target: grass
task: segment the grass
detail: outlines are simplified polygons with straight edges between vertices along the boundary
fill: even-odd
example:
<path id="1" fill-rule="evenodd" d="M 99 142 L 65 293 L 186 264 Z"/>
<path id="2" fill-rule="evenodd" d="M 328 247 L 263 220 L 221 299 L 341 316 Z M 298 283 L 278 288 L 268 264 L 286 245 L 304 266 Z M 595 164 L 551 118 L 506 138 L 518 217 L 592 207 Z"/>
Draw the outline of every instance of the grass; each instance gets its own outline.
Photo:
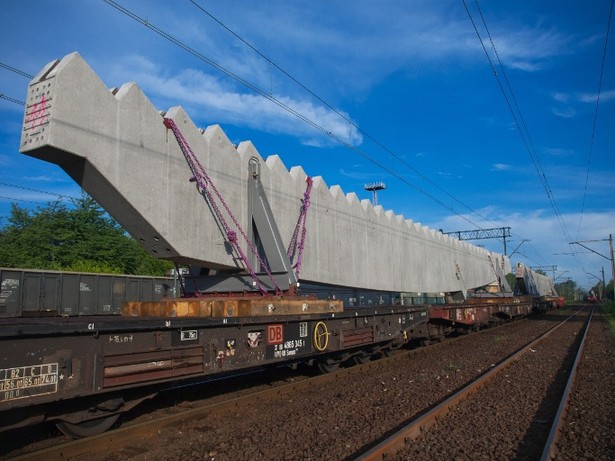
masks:
<path id="1" fill-rule="evenodd" d="M 610 333 L 615 337 L 615 302 L 610 302 L 599 305 L 602 311 L 607 317 Z"/>

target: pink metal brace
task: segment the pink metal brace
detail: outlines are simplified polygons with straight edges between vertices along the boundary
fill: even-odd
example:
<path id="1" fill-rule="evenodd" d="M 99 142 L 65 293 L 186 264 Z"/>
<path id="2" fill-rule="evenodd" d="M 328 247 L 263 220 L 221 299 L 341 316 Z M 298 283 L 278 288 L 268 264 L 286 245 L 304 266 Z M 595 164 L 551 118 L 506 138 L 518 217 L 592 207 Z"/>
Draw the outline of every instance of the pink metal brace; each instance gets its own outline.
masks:
<path id="1" fill-rule="evenodd" d="M 277 294 L 281 294 L 282 291 L 276 282 L 273 276 L 262 259 L 259 255 L 255 245 L 250 240 L 235 217 L 192 150 L 174 121 L 168 118 L 164 118 L 163 122 L 166 127 L 172 130 L 181 149 L 194 175 L 190 180 L 196 182 L 199 188 L 205 196 L 226 235 L 228 241 L 235 250 L 244 264 L 246 269 L 255 282 L 260 292 L 264 295 L 268 294 L 267 290 L 259 280 L 254 270 L 249 262 L 238 241 L 237 233 L 231 229 L 223 215 L 215 199 L 216 197 L 246 242 L 261 266 L 270 279 Z"/>

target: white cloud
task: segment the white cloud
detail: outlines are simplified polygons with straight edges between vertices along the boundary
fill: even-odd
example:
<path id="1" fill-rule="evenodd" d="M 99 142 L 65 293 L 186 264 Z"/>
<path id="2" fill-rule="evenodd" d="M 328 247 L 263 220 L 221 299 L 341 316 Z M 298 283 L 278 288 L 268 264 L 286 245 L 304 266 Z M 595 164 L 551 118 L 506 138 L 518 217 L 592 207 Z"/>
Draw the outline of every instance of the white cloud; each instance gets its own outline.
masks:
<path id="1" fill-rule="evenodd" d="M 493 164 L 492 167 L 491 171 L 508 171 L 512 169 L 511 165 L 507 164 L 499 163 L 495 163 L 497 164 Z"/>
<path id="2" fill-rule="evenodd" d="M 140 87 L 151 100 L 163 103 L 181 104 L 195 120 L 204 120 L 241 125 L 272 133 L 281 133 L 296 136 L 309 145 L 325 145 L 335 143 L 326 133 L 352 145 L 361 145 L 362 136 L 356 127 L 343 118 L 351 120 L 349 114 L 339 111 L 342 117 L 328 108 L 303 99 L 295 99 L 289 96 L 273 95 L 274 102 L 261 94 L 243 92 L 241 86 L 196 69 L 186 69 L 174 74 L 165 72 L 143 57 L 131 56 L 120 60 L 110 71 L 110 75 L 116 80 L 125 81 L 138 81 Z M 310 125 L 293 114 L 294 112 L 309 121 Z M 320 127 L 324 133 L 310 124 Z M 199 114 L 207 114 L 205 118 Z"/>
<path id="3" fill-rule="evenodd" d="M 580 104 L 588 104 L 595 105 L 597 101 L 598 95 L 597 93 L 582 92 L 568 93 L 556 92 L 551 94 L 551 97 L 557 102 L 562 103 L 562 105 L 558 107 L 552 107 L 551 110 L 554 115 L 564 118 L 572 118 L 578 113 L 574 106 L 580 107 Z M 599 104 L 606 104 L 615 99 L 615 90 L 607 90 L 600 93 Z"/>
<path id="4" fill-rule="evenodd" d="M 574 96 L 576 101 L 584 103 L 595 104 L 598 96 L 597 93 L 576 93 Z M 607 91 L 602 91 L 600 94 L 600 103 L 608 102 L 615 99 L 615 90 L 609 90 Z"/>
<path id="5" fill-rule="evenodd" d="M 368 181 L 373 181 L 378 175 L 369 172 L 361 171 L 348 171 L 344 169 L 340 169 L 339 172 L 341 175 L 355 180 L 367 182 Z"/>
<path id="6" fill-rule="evenodd" d="M 400 3 L 383 4 L 364 1 L 336 4 L 335 14 L 331 14 L 331 6 L 326 2 L 315 2 L 308 8 L 293 2 L 268 2 L 257 9 L 236 8 L 231 15 L 221 7 L 219 18 L 244 37 L 260 51 L 318 93 L 331 91 L 334 86 L 337 93 L 359 93 L 376 84 L 395 72 L 402 71 L 409 75 L 424 75 L 427 66 L 441 66 L 441 62 L 484 61 L 484 54 L 463 8 L 457 1 L 414 1 L 410 4 Z M 553 58 L 570 53 L 574 39 L 552 27 L 545 27 L 538 18 L 533 25 L 495 17 L 485 10 L 487 21 L 500 57 L 507 67 L 532 72 L 549 66 Z M 196 37 L 214 58 L 240 75 L 250 75 L 268 87 L 272 78 L 274 88 L 287 79 L 254 52 L 249 51 L 227 32 L 217 34 L 214 26 L 211 34 L 203 34 L 202 28 L 196 27 L 189 37 Z M 490 47 L 485 36 L 485 46 Z"/>
<path id="7" fill-rule="evenodd" d="M 452 173 L 440 171 L 439 172 L 438 170 L 437 175 L 444 178 L 445 179 L 461 179 L 464 177 L 456 173 Z"/>
<path id="8" fill-rule="evenodd" d="M 511 29 L 493 39 L 501 59 L 506 66 L 515 69 L 531 72 L 544 69 L 552 58 L 568 53 L 569 51 L 567 46 L 571 40 L 555 30 L 542 30 L 538 27 L 534 28 L 525 27 L 521 29 Z"/>
<path id="9" fill-rule="evenodd" d="M 567 93 L 556 92 L 551 95 L 554 100 L 560 102 L 565 103 L 569 102 L 570 98 L 570 95 Z"/>
<path id="10" fill-rule="evenodd" d="M 597 99 L 598 95 L 597 93 L 584 92 L 564 93 L 560 92 L 556 92 L 551 95 L 554 100 L 559 102 L 566 103 L 577 102 L 589 104 L 595 104 Z M 601 91 L 600 96 L 600 102 L 608 102 L 615 99 L 615 90 L 607 90 L 605 91 Z"/>
<path id="11" fill-rule="evenodd" d="M 570 157 L 574 155 L 574 151 L 571 149 L 556 148 L 546 147 L 544 150 L 544 152 L 551 156 L 556 157 Z"/>
<path id="12" fill-rule="evenodd" d="M 575 110 L 571 107 L 557 108 L 553 107 L 552 109 L 551 107 L 551 112 L 555 115 L 559 117 L 566 118 L 571 118 L 575 116 L 576 114 L 576 110 Z"/>

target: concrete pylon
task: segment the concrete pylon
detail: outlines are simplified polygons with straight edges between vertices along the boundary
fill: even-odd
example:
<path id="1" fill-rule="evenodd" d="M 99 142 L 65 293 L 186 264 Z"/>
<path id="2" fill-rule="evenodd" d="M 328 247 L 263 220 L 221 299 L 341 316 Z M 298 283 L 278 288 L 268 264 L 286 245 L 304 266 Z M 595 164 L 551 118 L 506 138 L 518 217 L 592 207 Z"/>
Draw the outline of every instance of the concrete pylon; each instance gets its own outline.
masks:
<path id="1" fill-rule="evenodd" d="M 156 257 L 216 269 L 241 269 L 209 207 L 190 178 L 191 172 L 173 135 L 163 124 L 163 118 L 135 83 L 129 83 L 110 91 L 76 52 L 45 66 L 29 85 L 20 149 L 25 154 L 59 165 L 96 200 L 138 241 Z M 406 292 L 461 292 L 492 283 L 511 271 L 508 258 L 444 235 L 364 200 L 360 202 L 354 193 L 345 194 L 339 186 L 328 187 L 320 176 L 313 181 L 301 278 L 305 281 L 379 290 Z M 200 131 L 181 107 L 173 107 L 164 116 L 174 120 L 243 228 L 248 229 L 247 191 L 248 165 L 253 156 L 261 165 L 261 180 L 284 244 L 288 245 L 298 216 L 305 187 L 306 174 L 301 167 L 287 168 L 277 155 L 264 160 L 250 141 L 234 147 L 218 124 Z"/>

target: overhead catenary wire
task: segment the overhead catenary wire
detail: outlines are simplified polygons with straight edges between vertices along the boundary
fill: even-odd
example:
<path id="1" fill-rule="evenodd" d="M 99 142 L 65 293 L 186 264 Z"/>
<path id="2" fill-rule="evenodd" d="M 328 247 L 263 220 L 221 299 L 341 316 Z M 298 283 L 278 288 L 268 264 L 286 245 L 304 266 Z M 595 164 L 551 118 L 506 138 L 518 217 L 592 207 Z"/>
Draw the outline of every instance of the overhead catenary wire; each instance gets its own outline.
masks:
<path id="1" fill-rule="evenodd" d="M 497 52 L 492 38 L 477 0 L 475 2 L 487 34 L 490 40 L 492 48 L 497 59 L 503 76 L 508 88 L 508 93 L 499 76 L 498 70 L 489 53 L 468 6 L 466 0 L 462 0 L 464 7 L 495 77 L 499 88 L 501 92 L 525 147 L 532 161 L 552 209 L 565 238 L 567 242 L 572 241 L 568 230 L 566 224 L 560 211 L 537 153 L 535 149 L 521 111 L 515 97 L 510 82 L 506 76 L 506 72 Z"/>
<path id="2" fill-rule="evenodd" d="M 8 96 L 3 93 L 0 93 L 0 99 L 3 99 L 21 106 L 25 106 L 25 102 Z"/>
<path id="3" fill-rule="evenodd" d="M 607 23 L 605 41 L 602 55 L 596 99 L 595 104 L 593 120 L 590 141 L 583 193 L 582 203 L 576 237 L 576 241 L 579 239 L 586 203 L 587 191 L 592 158 L 593 152 L 600 99 L 602 89 L 603 79 L 607 53 L 609 36 L 615 0 L 611 0 L 611 1 Z"/>
<path id="4" fill-rule="evenodd" d="M 483 228 L 469 218 L 459 213 L 451 206 L 438 199 L 421 187 L 416 185 L 399 175 L 396 171 L 373 159 L 362 150 L 340 138 L 294 110 L 274 97 L 259 89 L 222 66 L 205 57 L 174 37 L 151 24 L 148 19 L 141 18 L 115 2 L 103 0 L 107 3 L 156 32 L 187 51 L 203 60 L 214 67 L 243 84 L 258 94 L 276 104 L 349 149 L 362 156 L 372 163 L 434 201 L 447 210 L 463 219 L 478 228 Z M 194 5 L 243 43 L 324 105 L 397 160 L 402 163 L 414 172 L 424 181 L 429 183 L 472 213 L 485 221 L 498 225 L 469 206 L 453 195 L 448 192 L 407 162 L 397 154 L 360 127 L 353 121 L 322 98 L 232 30 L 195 1 L 189 0 Z M 24 77 L 32 79 L 34 75 L 4 63 L 0 63 L 0 67 L 4 68 Z M 0 94 L 2 98 L 23 106 L 25 103 L 16 99 Z"/>
<path id="5" fill-rule="evenodd" d="M 69 199 L 70 200 L 79 200 L 75 197 L 73 197 L 66 194 L 59 194 L 51 192 L 8 183 L 0 183 L 0 186 L 18 189 L 36 193 L 54 196 L 61 200 Z M 35 78 L 33 75 L 21 70 L 0 61 L 0 67 L 9 70 L 14 73 L 29 79 Z M 31 200 L 20 198 L 6 196 L 2 195 L 0 199 L 9 200 L 12 202 L 16 202 L 36 204 L 40 204 L 44 200 Z M 25 106 L 25 102 L 8 96 L 0 92 L 0 98 L 21 106 Z M 2 219 L 8 219 L 8 214 L 7 217 L 3 217 Z"/>
<path id="6" fill-rule="evenodd" d="M 429 183 L 475 215 L 499 227 L 500 224 L 492 221 L 467 205 L 442 188 L 407 162 L 402 158 L 355 123 L 354 121 L 338 110 L 284 69 L 229 27 L 201 5 L 196 0 L 188 0 L 204 14 L 208 16 L 214 21 L 245 45 L 265 60 L 268 64 L 277 69 L 284 75 L 353 127 L 359 132 L 397 160 L 414 172 L 423 180 Z M 500 64 L 504 77 L 511 92 L 512 99 L 517 110 L 520 113 L 519 107 L 509 82 L 490 34 L 489 36 L 491 44 Z M 487 33 L 489 33 L 482 12 L 480 12 Z M 540 258 L 544 260 L 541 254 L 533 247 L 535 252 Z M 514 236 L 524 240 L 524 238 L 513 232 Z M 526 132 L 528 131 L 522 118 L 521 119 Z M 482 230 L 484 227 L 474 224 Z M 450 209 L 455 214 L 459 216 L 459 214 Z"/>
<path id="7" fill-rule="evenodd" d="M 422 193 L 430 198 L 447 210 L 461 217 L 468 222 L 477 227 L 481 227 L 468 218 L 459 214 L 449 205 L 443 202 L 427 192 L 422 188 L 399 176 L 398 172 L 392 170 L 371 157 L 363 150 L 359 149 L 332 133 L 319 126 L 309 119 L 306 120 L 296 113 L 292 113 L 292 108 L 286 107 L 278 100 L 267 98 L 268 99 L 291 113 L 338 142 L 362 156 L 375 165 L 392 175 L 398 178 L 411 187 Z M 270 62 L 270 64 L 279 69 L 325 105 L 342 117 L 349 123 L 356 127 L 362 134 L 369 138 L 396 158 L 414 171 L 423 179 L 436 187 L 455 201 L 483 219 L 489 221 L 488 219 L 466 205 L 458 199 L 441 188 L 439 186 L 406 162 L 389 149 L 363 130 L 358 127 L 354 122 L 335 109 L 316 94 L 312 92 L 272 61 L 267 58 L 255 48 L 251 47 L 258 53 Z M 142 23 L 151 29 L 168 39 L 174 41 L 171 36 L 165 36 L 163 31 L 154 27 L 150 27 L 151 23 L 138 17 L 132 17 Z M 263 97 L 267 97 L 267 93 L 262 91 L 257 91 L 256 87 L 247 86 Z M 14 68 L 10 68 L 25 77 L 32 77 L 31 75 Z M 117 3 L 112 1 L 105 1 L 109 4 L 117 8 Z M 177 45 L 183 48 L 182 44 L 178 41 Z M 213 61 L 207 63 L 215 66 Z M 237 80 L 239 77 L 230 75 Z M 187 52 L 191 50 L 184 48 Z M 242 40 L 238 35 L 234 34 L 240 39 Z M 241 83 L 245 84 L 243 81 L 239 80 Z M 223 68 L 219 70 L 224 72 Z M 227 29 L 232 33 L 231 29 Z M 191 2 L 196 5 L 193 1 Z"/>
<path id="8" fill-rule="evenodd" d="M 294 109 L 271 94 L 233 72 L 180 40 L 172 35 L 156 26 L 147 19 L 141 17 L 113 0 L 102 0 L 106 3 L 147 28 L 226 75 L 289 113 L 310 126 L 363 158 L 420 193 L 426 196 L 445 209 L 476 227 L 481 227 L 469 218 L 459 213 L 453 208 L 431 194 L 421 187 L 411 182 L 396 171 L 373 158 L 365 152 L 344 139 L 323 127 L 308 117 Z"/>
<path id="9" fill-rule="evenodd" d="M 0 199 L 22 202 L 27 203 L 39 204 L 41 202 L 32 200 L 21 199 L 13 197 L 4 196 L 0 195 Z"/>
<path id="10" fill-rule="evenodd" d="M 24 71 L 18 69 L 5 63 L 1 62 L 0 63 L 0 67 L 27 78 L 31 80 L 35 76 Z"/>
<path id="11" fill-rule="evenodd" d="M 33 79 L 34 75 L 28 73 L 22 70 L 16 68 L 6 63 L 0 62 L 0 68 L 2 68 L 29 79 Z M 25 102 L 15 98 L 13 98 L 3 93 L 0 93 L 0 99 L 3 99 L 21 106 L 25 106 Z"/>
<path id="12" fill-rule="evenodd" d="M 52 192 L 46 191 L 41 190 L 18 185 L 0 182 L 0 187 L 5 187 L 23 190 L 34 193 L 47 195 L 57 197 L 56 203 L 68 200 L 73 203 L 79 199 L 76 197 L 66 194 L 60 194 Z M 7 200 L 13 202 L 27 203 L 31 204 L 38 205 L 46 201 L 42 199 L 38 200 L 31 198 L 29 199 L 13 197 L 12 196 L 0 195 L 0 200 Z M 4 215 L 7 217 L 3 219 L 9 220 L 9 215 Z"/>
<path id="13" fill-rule="evenodd" d="M 24 190 L 37 193 L 55 196 L 61 199 L 79 200 L 79 198 L 65 194 L 60 194 L 56 193 L 32 188 L 24 186 L 0 182 L 0 186 L 8 187 L 18 189 Z"/>
<path id="14" fill-rule="evenodd" d="M 358 154 L 373 164 L 434 201 L 444 208 L 476 227 L 481 227 L 467 217 L 458 213 L 450 206 L 435 197 L 422 188 L 412 183 L 392 169 L 372 158 L 365 152 L 328 130 L 268 93 L 190 47 L 176 38 L 150 23 L 148 19 L 144 19 L 111 0 L 103 0 L 123 13 L 144 25 L 181 48 L 188 52 L 267 99 L 340 144 Z M 423 179 L 436 187 L 448 196 L 475 214 L 487 221 L 489 220 L 440 187 L 370 135 L 360 128 L 343 114 L 306 87 L 276 64 L 253 47 L 240 37 L 225 26 L 220 21 L 209 15 L 255 51 L 272 65 L 281 71 L 326 106 L 356 128 L 363 134 L 418 174 Z M 0 63 L 0 67 L 4 68 L 24 77 L 32 79 L 33 75 L 4 63 Z M 19 105 L 25 106 L 25 102 L 0 94 L 0 98 L 4 99 Z M 203 10 L 200 6 L 193 2 L 191 2 Z M 22 187 L 22 189 L 33 190 L 28 188 Z M 60 197 L 65 197 L 57 194 Z"/>
<path id="15" fill-rule="evenodd" d="M 523 118 L 516 98 L 504 67 L 499 55 L 483 14 L 477 0 L 475 0 L 475 3 L 491 45 L 494 54 L 497 59 L 500 69 L 509 90 L 510 95 L 523 126 L 524 130 L 527 135 L 531 149 L 534 149 L 533 145 L 531 141 L 527 127 Z M 475 26 L 475 30 L 486 54 L 489 60 L 489 55 Z M 498 79 L 498 74 L 497 70 L 490 61 L 496 80 Z M 500 88 L 502 91 L 504 97 L 508 103 L 507 93 L 505 92 L 500 83 Z M 523 131 L 519 130 L 523 140 L 524 144 L 528 147 L 523 134 Z M 474 24 L 469 10 L 466 5 L 466 10 L 473 24 Z M 532 244 L 532 246 L 537 255 L 542 259 L 544 259 L 538 252 Z M 512 116 L 516 122 L 515 113 L 511 109 Z M 529 151 L 533 161 L 534 159 L 531 154 L 531 151 Z M 527 256 L 523 255 L 526 259 L 530 259 Z M 537 169 L 539 176 L 541 172 Z M 523 238 L 517 235 L 516 235 L 518 238 Z"/>
<path id="16" fill-rule="evenodd" d="M 276 98 L 260 89 L 222 66 L 216 63 L 172 36 L 143 19 L 110 0 L 102 0 L 115 7 L 132 18 L 142 23 L 155 32 L 221 71 L 254 91 L 297 117 L 319 131 L 328 136 L 347 148 L 353 151 L 383 170 L 396 177 L 419 192 L 429 197 L 446 209 L 459 216 L 471 224 L 477 226 L 468 218 L 459 214 L 443 202 L 432 196 L 422 188 L 413 184 L 390 168 L 370 157 L 364 152 L 343 139 L 322 127 L 315 122 L 280 101 Z M 23 76 L 29 76 L 29 74 L 14 68 L 10 68 Z M 35 191 L 34 189 L 11 185 L 3 184 L 12 187 L 18 187 L 23 189 Z M 15 100 L 15 102 L 25 106 L 25 103 Z M 44 193 L 44 191 L 36 191 Z"/>
<path id="17" fill-rule="evenodd" d="M 337 115 L 363 135 L 418 175 L 423 180 L 429 183 L 475 215 L 481 218 L 485 221 L 498 225 L 477 211 L 468 206 L 456 197 L 449 193 L 415 168 L 394 152 L 363 129 L 357 125 L 354 121 L 338 110 L 284 69 L 229 27 L 201 5 L 196 0 L 188 0 L 204 14 L 208 16 L 219 25 L 262 58 L 270 65 L 276 68 L 284 75 Z M 519 107 L 513 93 L 513 99 L 516 107 Z M 498 54 L 492 40 L 491 41 L 494 51 Z M 539 256 L 541 255 L 535 250 Z M 483 22 L 486 24 L 483 17 Z M 482 228 L 481 226 L 476 226 Z"/>
<path id="18" fill-rule="evenodd" d="M 488 222 L 498 225 L 451 194 L 407 162 L 403 158 L 362 128 L 342 112 L 337 109 L 283 68 L 234 31 L 196 1 L 194 0 L 187 0 L 240 41 L 288 78 L 330 110 L 383 150 L 416 174 L 423 180 L 430 184 L 473 214 Z"/>
<path id="19" fill-rule="evenodd" d="M 528 129 L 516 99 L 515 95 L 496 48 L 477 0 L 474 0 L 489 38 L 492 47 L 508 89 L 508 94 L 500 82 L 497 70 L 490 57 L 485 47 L 481 37 L 475 25 L 474 27 L 488 59 L 500 88 L 525 146 L 537 172 L 544 189 L 558 221 L 568 241 L 571 240 L 566 226 L 558 206 L 535 148 Z M 473 24 L 474 24 L 471 14 L 467 8 L 466 8 Z M 510 99 L 507 95 L 510 94 Z M 513 104 L 511 106 L 511 99 Z"/>
<path id="20" fill-rule="evenodd" d="M 540 170 L 539 175 L 543 181 L 544 186 L 559 223 L 562 228 L 565 237 L 570 244 L 571 238 L 569 233 L 551 190 L 535 150 L 528 130 L 516 101 L 512 87 L 506 75 L 504 67 L 500 59 L 477 0 L 474 0 L 491 43 L 494 53 L 497 58 L 508 87 L 524 129 L 532 149 L 528 151 Z M 596 129 L 598 111 L 603 78 L 610 27 L 612 19 L 613 8 L 615 1 L 611 0 L 607 24 L 605 43 L 603 50 L 597 94 L 593 120 L 591 137 L 585 181 L 582 205 L 577 232 L 577 240 L 580 233 L 585 206 L 588 181 Z M 578 253 L 570 253 L 577 261 L 582 270 L 586 272 Z M 466 5 L 466 10 L 473 24 L 472 16 Z M 498 74 L 494 67 L 494 74 L 499 84 Z M 475 30 L 482 44 L 482 40 L 475 26 Z M 485 52 L 490 63 L 489 55 Z M 532 150 L 535 155 L 535 160 L 532 154 Z M 463 0 L 465 6 L 465 0 Z"/>

